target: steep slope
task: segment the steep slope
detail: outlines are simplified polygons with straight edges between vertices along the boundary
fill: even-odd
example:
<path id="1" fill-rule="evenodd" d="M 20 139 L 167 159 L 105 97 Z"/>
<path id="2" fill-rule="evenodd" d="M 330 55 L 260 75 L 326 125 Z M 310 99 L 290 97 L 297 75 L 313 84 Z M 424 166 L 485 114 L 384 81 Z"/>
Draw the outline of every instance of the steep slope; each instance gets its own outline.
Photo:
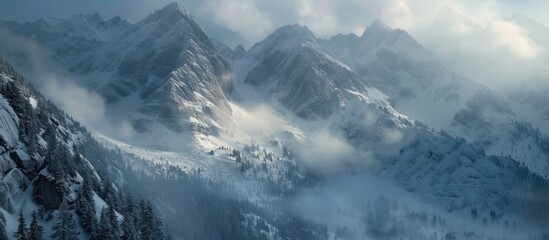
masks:
<path id="1" fill-rule="evenodd" d="M 61 229 L 70 229 L 70 239 L 168 239 L 167 232 L 179 238 L 192 239 L 326 239 L 326 229 L 320 225 L 294 216 L 288 212 L 279 210 L 280 202 L 273 201 L 271 207 L 254 206 L 247 200 L 241 200 L 234 196 L 234 190 L 223 183 L 218 183 L 202 177 L 198 168 L 186 173 L 177 166 L 168 164 L 162 159 L 160 164 L 144 160 L 115 148 L 109 150 L 95 140 L 87 130 L 40 95 L 6 62 L 0 60 L 0 168 L 0 236 L 12 236 L 18 227 L 17 218 L 20 211 L 25 219 L 30 220 L 33 213 L 37 214 L 39 224 L 44 227 L 44 238 L 51 238 L 57 231 L 55 225 L 61 221 L 61 216 L 66 216 Z M 162 220 L 156 213 L 162 213 Z"/>
<path id="2" fill-rule="evenodd" d="M 312 154 L 314 159 L 311 168 L 323 171 L 347 171 L 356 172 L 371 171 L 398 184 L 424 201 L 447 211 L 466 217 L 473 208 L 487 216 L 492 210 L 505 217 L 526 216 L 531 209 L 522 209 L 523 203 L 535 200 L 514 195 L 514 191 L 529 191 L 527 186 L 535 186 L 530 194 L 540 196 L 546 193 L 547 182 L 542 170 L 531 168 L 518 157 L 502 156 L 491 151 L 485 153 L 486 146 L 496 146 L 497 137 L 507 137 L 512 133 L 495 131 L 502 125 L 514 128 L 508 117 L 514 115 L 500 95 L 479 84 L 452 74 L 406 33 L 386 28 L 378 21 L 364 35 L 366 45 L 360 47 L 349 47 L 353 42 L 352 38 L 346 42 L 348 49 L 360 49 L 355 51 L 361 58 L 355 64 L 361 64 L 370 78 L 362 78 L 325 52 L 328 48 L 305 28 L 296 26 L 283 27 L 251 49 L 246 57 L 236 64 L 248 63 L 253 68 L 243 77 L 245 83 L 252 86 L 265 97 L 275 100 L 307 121 L 318 119 L 329 125 L 331 145 L 340 145 L 338 137 L 341 133 L 344 142 L 357 149 L 329 159 L 298 148 L 308 146 L 301 143 L 287 142 L 291 152 L 297 153 L 296 160 L 306 165 L 311 157 L 303 154 Z M 414 116 L 407 116 L 398 112 L 399 106 L 415 99 L 428 103 L 426 108 L 443 118 L 445 129 L 464 129 L 471 132 L 454 132 L 460 136 L 467 136 L 471 139 L 456 138 L 444 132 L 433 131 L 430 127 L 411 120 Z M 349 73 L 348 78 L 337 78 L 338 86 L 330 86 L 330 74 L 319 74 L 324 72 Z M 394 108 L 383 94 L 374 94 L 375 87 L 367 87 L 372 78 L 378 78 L 370 83 L 384 89 L 395 103 Z M 331 111 L 318 112 L 304 103 L 314 104 L 317 99 L 328 101 L 322 105 Z M 304 124 L 303 129 L 305 142 L 314 136 L 315 125 Z M 301 98 L 299 108 L 286 101 L 295 92 Z M 393 84 L 384 83 L 388 74 L 401 80 Z M 441 101 L 439 108 L 445 110 L 441 113 L 429 103 L 437 102 L 437 98 Z M 307 84 L 330 88 L 313 91 Z M 315 75 L 297 74 L 302 71 L 320 73 Z M 486 140 L 494 140 L 489 144 L 476 144 Z M 402 95 L 401 91 L 410 91 L 413 95 Z M 476 92 L 468 93 L 466 87 L 473 88 Z M 367 72 L 374 68 L 374 73 Z M 361 42 L 356 39 L 355 45 Z"/>
<path id="3" fill-rule="evenodd" d="M 119 121 L 130 120 L 138 132 L 148 132 L 159 125 L 177 132 L 192 131 L 204 134 L 214 134 L 225 119 L 221 117 L 231 112 L 227 99 L 232 89 L 231 76 L 231 66 L 215 49 L 209 38 L 191 15 L 176 3 L 172 3 L 135 24 L 128 24 L 117 18 L 104 22 L 98 15 L 78 16 L 65 20 L 44 19 L 25 24 L 3 23 L 16 35 L 33 38 L 48 51 L 51 59 L 55 60 L 59 68 L 71 74 L 80 84 L 104 97 L 109 104 L 108 111 L 117 116 Z M 103 37 L 105 31 L 117 32 L 117 34 Z M 42 22 L 54 22 L 49 25 Z M 81 27 L 65 27 L 76 25 Z"/>
<path id="4" fill-rule="evenodd" d="M 325 118 L 332 114 L 339 107 L 349 101 L 360 99 L 355 93 L 366 93 L 368 85 L 346 66 L 322 50 L 316 38 L 308 28 L 295 25 L 280 28 L 261 42 L 252 47 L 244 58 L 253 61 L 252 65 L 245 78 L 245 83 L 252 85 L 261 90 L 266 96 L 270 96 L 302 118 L 310 119 Z"/>
<path id="5" fill-rule="evenodd" d="M 161 239 L 167 238 L 163 230 L 163 224 L 153 211 L 145 209 L 147 215 L 130 215 L 124 208 L 129 206 L 122 203 L 119 198 L 133 199 L 130 193 L 121 193 L 129 188 L 120 182 L 123 178 L 121 169 L 125 168 L 119 152 L 107 150 L 98 144 L 85 129 L 35 91 L 10 65 L 0 59 L 0 105 L 2 109 L 0 119 L 0 145 L 1 153 L 0 208 L 2 217 L 1 226 L 10 237 L 17 228 L 16 215 L 21 214 L 22 218 L 31 219 L 31 215 L 37 215 L 38 222 L 45 229 L 41 232 L 45 238 L 61 235 L 70 238 L 86 238 L 133 237 L 151 237 Z M 135 231 L 142 222 L 148 224 L 147 232 L 140 232 L 137 236 Z M 143 207 L 151 207 L 143 201 Z"/>

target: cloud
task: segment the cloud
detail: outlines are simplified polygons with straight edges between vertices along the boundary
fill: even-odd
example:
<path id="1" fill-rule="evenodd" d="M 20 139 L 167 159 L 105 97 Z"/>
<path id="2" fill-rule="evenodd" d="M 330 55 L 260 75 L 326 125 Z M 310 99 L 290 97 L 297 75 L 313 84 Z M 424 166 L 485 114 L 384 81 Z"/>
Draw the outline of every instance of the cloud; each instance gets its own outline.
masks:
<path id="1" fill-rule="evenodd" d="M 239 134 L 238 138 L 244 140 L 248 140 L 251 138 L 257 138 L 261 136 L 265 136 L 270 137 L 285 130 L 282 127 L 287 124 L 277 112 L 267 105 L 263 104 L 258 104 L 258 105 L 246 110 L 236 105 L 232 105 L 234 125 L 235 123 L 234 130 L 235 134 Z"/>
<path id="2" fill-rule="evenodd" d="M 505 48 L 513 55 L 522 59 L 528 60 L 533 58 L 539 55 L 541 51 L 541 47 L 536 44 L 521 27 L 511 22 L 505 20 L 499 19 L 500 20 L 493 21 L 491 25 L 491 29 L 494 35 L 494 42 L 496 46 Z"/>
<path id="3" fill-rule="evenodd" d="M 392 144 L 400 142 L 402 140 L 404 136 L 402 132 L 395 128 L 382 128 L 381 131 L 381 135 L 383 139 L 384 142 L 388 144 Z"/>
<path id="4" fill-rule="evenodd" d="M 416 15 L 412 13 L 406 0 L 399 0 L 397 1 L 389 1 L 389 5 L 385 7 L 381 18 L 386 20 L 390 26 L 394 26 L 405 29 L 415 26 L 416 22 Z"/>
<path id="5" fill-rule="evenodd" d="M 355 158 L 355 149 L 351 146 L 341 137 L 324 129 L 315 132 L 301 144 L 298 150 L 300 160 L 310 168 L 312 168 L 325 171 L 330 169 L 333 170 L 340 170 L 343 166 L 344 163 L 348 163 Z"/>
<path id="6" fill-rule="evenodd" d="M 549 35 L 541 36 L 543 31 L 536 27 L 532 27 L 532 20 L 526 19 L 519 21 L 513 17 L 500 16 L 511 11 L 499 1 L 492 0 L 478 3 L 476 8 L 472 6 L 471 1 L 466 0 L 456 4 L 454 0 L 449 3 L 450 8 L 446 8 L 431 19 L 422 21 L 410 30 L 411 34 L 424 46 L 436 56 L 454 72 L 476 81 L 483 83 L 496 90 L 505 91 L 516 88 L 518 83 L 523 85 L 531 80 L 543 78 L 546 74 L 542 66 L 548 63 L 549 56 L 545 50 L 547 40 Z"/>
<path id="7" fill-rule="evenodd" d="M 360 169 L 368 169 L 376 166 L 378 162 L 370 151 L 360 150 L 352 146 L 339 132 L 335 132 L 319 126 L 313 130 L 307 132 L 307 137 L 302 141 L 297 143 L 293 146 L 298 156 L 298 160 L 310 170 L 328 173 L 337 173 Z"/>
<path id="8" fill-rule="evenodd" d="M 263 36 L 269 33 L 267 31 L 273 28 L 273 24 L 269 18 L 262 12 L 258 8 L 253 0 L 247 0 L 231 1 L 223 0 L 221 1 L 211 1 L 205 2 L 201 8 L 200 13 L 214 18 L 216 23 L 233 30 L 237 30 L 241 34 L 249 39 L 258 36 Z"/>

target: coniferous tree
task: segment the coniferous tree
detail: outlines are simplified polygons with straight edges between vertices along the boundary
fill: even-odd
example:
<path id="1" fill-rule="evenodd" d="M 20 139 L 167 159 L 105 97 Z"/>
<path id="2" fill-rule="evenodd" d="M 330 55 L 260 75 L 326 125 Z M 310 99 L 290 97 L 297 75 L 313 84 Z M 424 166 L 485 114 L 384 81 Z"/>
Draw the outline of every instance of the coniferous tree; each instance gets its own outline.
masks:
<path id="1" fill-rule="evenodd" d="M 47 146 L 48 150 L 46 154 L 46 159 L 50 161 L 54 154 L 54 152 L 57 148 L 57 130 L 54 124 L 48 124 L 45 133 L 45 141 L 47 142 Z"/>
<path id="2" fill-rule="evenodd" d="M 103 207 L 102 212 L 101 210 L 100 218 L 97 231 L 96 239 L 107 240 L 113 239 L 112 229 L 109 218 L 108 213 L 107 207 Z"/>
<path id="3" fill-rule="evenodd" d="M 57 180 L 61 180 L 64 176 L 64 168 L 63 164 L 64 152 L 56 143 L 52 143 L 48 141 L 48 152 L 46 157 L 47 169 L 50 174 Z M 55 140 L 51 140 L 55 142 L 57 141 Z M 54 148 L 55 149 L 50 149 L 50 148 Z"/>
<path id="4" fill-rule="evenodd" d="M 162 220 L 160 218 L 156 217 L 154 217 L 154 219 L 151 231 L 151 239 L 155 239 L 162 240 L 166 238 L 164 233 L 163 224 Z"/>
<path id="5" fill-rule="evenodd" d="M 31 118 L 28 135 L 28 139 L 29 141 L 27 145 L 28 151 L 31 156 L 36 153 L 38 152 L 38 142 L 37 137 L 39 133 L 39 127 L 36 119 L 36 115 L 34 113 Z"/>
<path id="6" fill-rule="evenodd" d="M 139 204 L 140 211 L 139 222 L 139 234 L 142 240 L 143 239 L 150 239 L 151 234 L 151 230 L 152 224 L 154 220 L 154 216 L 152 211 L 152 207 L 150 203 L 151 202 L 146 202 L 142 200 Z"/>
<path id="7" fill-rule="evenodd" d="M 137 231 L 135 228 L 135 222 L 134 218 L 130 215 L 126 215 L 121 225 L 122 234 L 121 239 L 124 240 L 130 240 L 137 239 L 138 235 Z"/>
<path id="8" fill-rule="evenodd" d="M 111 231 L 112 239 L 121 239 L 119 238 L 120 234 L 120 230 L 119 226 L 118 217 L 114 208 L 112 205 L 109 205 L 107 209 L 107 212 L 109 220 L 110 226 L 111 226 L 110 231 Z"/>
<path id="9" fill-rule="evenodd" d="M 19 222 L 17 230 L 14 235 L 15 239 L 20 240 L 27 240 L 28 234 L 26 227 L 25 219 L 21 211 L 19 215 L 18 222 Z"/>
<path id="10" fill-rule="evenodd" d="M 0 223 L 0 240 L 8 240 L 7 234 L 5 228 L 5 226 L 2 226 Z"/>
<path id="11" fill-rule="evenodd" d="M 43 239 L 44 229 L 38 222 L 37 212 L 35 210 L 32 215 L 32 218 L 29 230 L 29 240 L 39 240 Z"/>
<path id="12" fill-rule="evenodd" d="M 52 239 L 59 240 L 69 240 L 78 239 L 79 232 L 78 232 L 76 224 L 72 213 L 70 209 L 66 200 L 64 200 L 60 207 L 56 221 L 53 227 L 53 233 L 51 236 Z"/>
<path id="13" fill-rule="evenodd" d="M 125 196 L 124 207 L 123 209 L 125 217 L 126 216 L 130 216 L 133 218 L 135 218 L 135 203 L 132 197 L 129 194 Z"/>
<path id="14" fill-rule="evenodd" d="M 95 203 L 93 197 L 93 192 L 87 179 L 85 179 L 77 201 L 76 204 L 76 211 L 79 217 L 81 226 L 89 233 L 92 234 L 95 230 L 96 226 L 95 209 Z"/>

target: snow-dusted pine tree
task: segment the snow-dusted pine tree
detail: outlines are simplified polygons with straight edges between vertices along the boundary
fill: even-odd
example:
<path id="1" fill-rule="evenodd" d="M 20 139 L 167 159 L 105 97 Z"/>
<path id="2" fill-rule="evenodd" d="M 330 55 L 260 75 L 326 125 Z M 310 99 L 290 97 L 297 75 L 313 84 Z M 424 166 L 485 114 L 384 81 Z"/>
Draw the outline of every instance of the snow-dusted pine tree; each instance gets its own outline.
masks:
<path id="1" fill-rule="evenodd" d="M 17 230 L 14 235 L 15 239 L 20 240 L 27 240 L 28 233 L 27 232 L 26 226 L 25 219 L 21 211 L 19 215 L 18 222 L 19 222 Z"/>
<path id="2" fill-rule="evenodd" d="M 61 205 L 58 212 L 56 221 L 53 227 L 53 233 L 51 236 L 52 239 L 59 240 L 71 240 L 78 239 L 79 231 L 77 230 L 77 226 L 74 219 L 72 211 L 69 208 L 66 198 Z"/>
<path id="3" fill-rule="evenodd" d="M 38 222 L 38 218 L 37 213 L 35 210 L 32 215 L 32 217 L 29 229 L 29 240 L 40 240 L 44 239 L 43 237 L 44 233 L 44 229 Z"/>

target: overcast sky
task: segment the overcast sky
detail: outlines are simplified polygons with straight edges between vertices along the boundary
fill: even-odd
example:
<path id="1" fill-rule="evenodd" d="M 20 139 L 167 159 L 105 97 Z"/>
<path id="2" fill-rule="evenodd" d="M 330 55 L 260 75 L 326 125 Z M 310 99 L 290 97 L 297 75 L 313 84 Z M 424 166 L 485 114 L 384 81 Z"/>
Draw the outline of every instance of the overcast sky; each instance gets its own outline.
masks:
<path id="1" fill-rule="evenodd" d="M 549 17 L 546 13 L 549 9 L 549 1 L 545 0 L 385 0 L 232 0 L 181 0 L 182 5 L 189 9 L 193 15 L 206 19 L 210 19 L 218 24 L 240 33 L 251 42 L 259 41 L 276 28 L 282 25 L 298 23 L 307 26 L 320 37 L 327 37 L 335 34 L 352 32 L 359 33 L 375 19 L 380 18 L 392 27 L 403 28 L 412 32 L 414 28 L 429 20 L 445 6 L 449 6 L 456 9 L 482 24 L 497 16 L 509 16 L 515 13 L 520 13 L 548 25 Z M 28 21 L 47 16 L 66 17 L 79 13 L 88 13 L 97 12 L 108 18 L 118 15 L 134 23 L 143 18 L 148 14 L 175 0 L 16 0 L 5 0 L 0 2 L 0 18 L 4 20 Z"/>

